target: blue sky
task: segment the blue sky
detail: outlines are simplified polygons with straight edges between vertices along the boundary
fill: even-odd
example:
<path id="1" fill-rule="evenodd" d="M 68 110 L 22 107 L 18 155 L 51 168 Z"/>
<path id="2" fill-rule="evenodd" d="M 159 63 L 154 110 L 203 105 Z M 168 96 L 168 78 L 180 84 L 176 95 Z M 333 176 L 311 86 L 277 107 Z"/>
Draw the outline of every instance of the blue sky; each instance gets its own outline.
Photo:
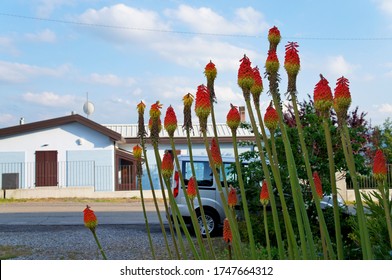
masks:
<path id="1" fill-rule="evenodd" d="M 280 0 L 228 1 L 118 1 L 78 0 L 10 0 L 1 2 L 0 7 L 0 127 L 17 125 L 21 116 L 30 122 L 67 115 L 72 111 L 84 115 L 82 108 L 88 91 L 90 100 L 95 104 L 95 111 L 89 118 L 100 123 L 137 123 L 136 104 L 142 100 L 149 106 L 159 99 L 164 106 L 163 115 L 169 105 L 173 106 L 180 122 L 182 119 L 182 97 L 189 92 L 195 94 L 198 85 L 206 82 L 203 73 L 205 65 L 211 60 L 215 63 L 218 71 L 215 87 L 217 96 L 216 114 L 218 122 L 224 122 L 231 103 L 243 106 L 242 92 L 236 84 L 239 61 L 245 53 L 263 72 L 268 46 L 267 35 L 269 28 L 275 25 L 280 29 L 283 38 L 278 48 L 278 55 L 282 65 L 284 60 L 284 46 L 289 40 L 298 42 L 301 61 L 301 68 L 297 84 L 300 101 L 311 95 L 321 73 L 328 79 L 333 90 L 337 79 L 343 75 L 349 79 L 353 102 L 351 109 L 359 105 L 359 110 L 367 112 L 367 118 L 374 125 L 381 124 L 388 117 L 392 116 L 392 0 L 341 0 L 319 1 L 309 0 L 287 1 Z M 286 74 L 282 66 L 280 92 L 285 93 L 287 85 Z M 263 114 L 270 98 L 265 90 L 261 98 Z"/>

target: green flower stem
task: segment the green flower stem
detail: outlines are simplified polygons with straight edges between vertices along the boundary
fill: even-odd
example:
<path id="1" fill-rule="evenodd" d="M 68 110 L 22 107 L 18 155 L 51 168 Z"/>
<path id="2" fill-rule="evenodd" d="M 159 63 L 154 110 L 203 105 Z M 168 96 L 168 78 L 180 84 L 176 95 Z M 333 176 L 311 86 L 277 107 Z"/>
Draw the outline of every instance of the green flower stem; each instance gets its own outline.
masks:
<path id="1" fill-rule="evenodd" d="M 302 151 L 308 178 L 310 185 L 318 216 L 320 226 L 321 234 L 323 235 L 322 239 L 325 239 L 326 244 L 330 253 L 331 259 L 336 259 L 329 234 L 326 224 L 324 216 L 320 204 L 320 200 L 318 196 L 313 178 L 313 174 L 309 160 L 308 150 L 305 142 L 304 135 L 299 115 L 297 102 L 296 97 L 296 93 L 292 92 L 290 93 L 294 110 L 296 123 Z M 339 209 L 336 203 L 336 207 L 334 207 L 336 234 L 336 239 L 341 241 L 337 241 L 338 253 L 341 252 L 341 256 L 339 256 L 339 259 L 343 259 L 343 254 L 341 236 L 339 213 Z M 331 184 L 333 184 L 336 192 L 336 181 L 334 168 L 333 155 L 330 133 L 329 132 L 329 126 L 327 131 L 325 132 L 327 140 L 327 146 L 329 142 L 330 144 L 328 152 L 330 162 L 330 166 Z M 339 246 L 341 247 L 339 251 Z"/>
<path id="2" fill-rule="evenodd" d="M 97 245 L 102 256 L 104 260 L 107 260 L 107 258 L 103 249 L 97 237 L 95 230 L 91 230 L 91 231 L 93 235 Z"/>
<path id="3" fill-rule="evenodd" d="M 329 162 L 330 180 L 332 193 L 334 217 L 335 233 L 337 250 L 338 260 L 344 260 L 343 247 L 340 219 L 340 208 L 338 204 L 336 180 L 335 171 L 334 156 L 333 152 L 331 136 L 328 119 L 323 116 L 323 125 L 327 146 L 328 158 Z M 329 237 L 325 235 L 327 239 Z"/>
<path id="4" fill-rule="evenodd" d="M 188 148 L 189 155 L 191 168 L 192 172 L 192 176 L 196 179 L 195 182 L 198 204 L 199 205 L 200 213 L 204 227 L 205 228 L 207 228 L 207 223 L 203 206 L 198 186 L 195 168 L 193 160 L 193 154 L 191 141 L 190 136 L 189 128 L 186 128 L 186 132 Z M 209 249 L 212 259 L 216 259 L 211 239 L 210 234 L 206 229 L 206 236 L 209 247 Z M 192 203 L 193 205 L 193 200 Z"/>
<path id="5" fill-rule="evenodd" d="M 222 203 L 225 214 L 229 221 L 230 227 L 232 232 L 233 240 L 233 250 L 235 255 L 237 259 L 243 259 L 243 256 L 241 248 L 241 241 L 238 229 L 237 222 L 229 209 L 226 197 L 224 195 L 222 186 L 220 181 L 219 174 L 216 168 L 213 167 L 213 161 L 209 147 L 206 131 L 202 130 L 203 137 L 206 150 L 216 184 L 217 184 L 218 190 Z"/>
<path id="6" fill-rule="evenodd" d="M 191 215 L 191 220 L 197 239 L 201 252 L 203 259 L 207 259 L 206 249 L 202 240 L 202 238 L 197 219 L 196 214 L 193 207 L 192 206 L 188 196 L 187 193 L 184 180 L 183 175 L 181 171 L 181 167 L 179 162 L 174 143 L 173 137 L 170 137 L 171 146 L 176 166 L 179 176 L 186 203 L 189 211 Z M 187 229 L 183 230 L 189 235 L 189 233 Z"/>
<path id="7" fill-rule="evenodd" d="M 141 138 L 141 146 L 143 151 L 143 155 L 146 169 L 152 193 L 154 204 L 159 222 L 162 234 L 164 238 L 165 245 L 169 255 L 170 259 L 173 259 L 172 253 L 168 242 L 166 231 L 161 215 L 159 207 L 157 201 L 157 199 L 155 191 L 151 174 L 148 162 L 147 152 L 146 151 L 144 138 Z"/>
<path id="8" fill-rule="evenodd" d="M 250 246 L 251 248 L 252 259 L 256 259 L 256 248 L 254 239 L 252 226 L 249 213 L 248 207 L 245 190 L 243 179 L 240 162 L 239 161 L 239 156 L 237 144 L 236 130 L 233 129 L 232 132 L 233 145 L 234 151 L 236 168 L 238 180 L 239 183 L 241 196 L 245 218 L 248 234 Z M 224 170 L 223 173 L 225 172 Z"/>
<path id="9" fill-rule="evenodd" d="M 263 139 L 268 158 L 271 159 L 271 166 L 276 185 L 281 203 L 283 216 L 285 224 L 285 228 L 287 237 L 290 242 L 288 242 L 289 250 L 289 256 L 292 260 L 294 255 L 297 260 L 299 255 L 297 244 L 292 224 L 285 199 L 283 189 L 282 182 L 279 170 L 279 166 L 278 159 L 276 151 L 275 143 L 275 139 L 272 131 L 271 134 L 271 142 L 274 150 L 271 154 L 271 148 L 269 144 L 268 138 L 264 127 L 264 123 L 261 115 L 259 103 L 254 103 L 256 110 Z M 290 252 L 294 252 L 292 255 Z"/>
<path id="10" fill-rule="evenodd" d="M 158 171 L 158 175 L 161 188 L 161 191 L 163 199 L 165 210 L 166 216 L 170 218 L 170 214 L 169 210 L 166 196 L 164 187 L 163 178 L 161 170 L 161 161 L 157 144 L 153 144 L 153 146 L 157 167 Z M 170 233 L 172 237 L 173 243 L 175 250 L 177 258 L 177 259 L 181 259 L 180 254 L 178 248 L 177 242 L 175 236 L 172 223 L 168 222 L 169 226 Z M 173 218 L 175 218 L 176 213 L 173 213 Z M 180 236 L 179 234 L 179 238 L 182 238 L 181 234 Z"/>
<path id="11" fill-rule="evenodd" d="M 146 228 L 151 251 L 153 259 L 155 260 L 156 259 L 155 252 L 151 236 L 151 234 L 148 219 L 146 211 L 145 203 L 144 198 L 142 183 L 142 179 L 140 174 L 138 174 L 137 177 L 137 184 L 140 191 L 140 194 L 143 212 Z M 141 164 L 140 162 L 137 164 Z"/>
<path id="12" fill-rule="evenodd" d="M 392 229 L 391 214 L 389 197 L 389 188 L 387 184 L 387 180 L 385 179 L 382 185 L 380 182 L 379 186 L 379 190 L 381 194 L 383 202 L 383 205 L 385 213 L 387 225 L 388 232 L 390 241 L 390 246 L 392 251 Z"/>
<path id="13" fill-rule="evenodd" d="M 328 249 L 327 249 L 325 237 L 323 229 L 321 224 L 319 221 L 320 234 L 320 238 L 322 246 L 323 252 L 324 260 L 328 260 Z"/>
<path id="14" fill-rule="evenodd" d="M 247 108 L 253 129 L 260 159 L 261 161 L 263 170 L 267 183 L 270 201 L 271 205 L 275 231 L 278 247 L 279 255 L 280 259 L 286 259 L 284 247 L 281 232 L 276 204 L 275 199 L 273 192 L 272 184 L 270 174 L 263 151 L 259 131 L 254 117 L 249 98 L 245 98 Z"/>
<path id="15" fill-rule="evenodd" d="M 268 256 L 269 260 L 272 260 L 272 256 L 270 242 L 268 226 L 267 213 L 266 205 L 263 204 L 263 213 L 264 227 L 266 239 L 266 241 Z"/>
<path id="16" fill-rule="evenodd" d="M 365 215 L 362 201 L 357 179 L 357 175 L 355 166 L 349 133 L 346 123 L 343 121 L 340 132 L 341 136 L 342 146 L 352 181 L 354 190 L 357 207 L 357 215 L 358 223 L 360 231 L 360 238 L 363 258 L 368 260 L 373 259 L 373 256 L 369 236 L 368 230 L 366 224 L 366 219 Z"/>

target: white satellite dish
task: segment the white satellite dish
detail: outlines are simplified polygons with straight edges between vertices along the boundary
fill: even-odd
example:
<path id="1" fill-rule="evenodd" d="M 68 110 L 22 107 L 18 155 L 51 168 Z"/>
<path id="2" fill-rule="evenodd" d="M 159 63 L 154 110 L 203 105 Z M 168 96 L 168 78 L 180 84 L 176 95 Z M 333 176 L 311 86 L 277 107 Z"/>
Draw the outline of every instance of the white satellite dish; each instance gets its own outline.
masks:
<path id="1" fill-rule="evenodd" d="M 94 104 L 92 102 L 88 101 L 88 92 L 87 95 L 87 100 L 84 104 L 83 106 L 83 110 L 84 112 L 87 116 L 88 117 L 93 113 L 95 108 L 94 109 Z"/>

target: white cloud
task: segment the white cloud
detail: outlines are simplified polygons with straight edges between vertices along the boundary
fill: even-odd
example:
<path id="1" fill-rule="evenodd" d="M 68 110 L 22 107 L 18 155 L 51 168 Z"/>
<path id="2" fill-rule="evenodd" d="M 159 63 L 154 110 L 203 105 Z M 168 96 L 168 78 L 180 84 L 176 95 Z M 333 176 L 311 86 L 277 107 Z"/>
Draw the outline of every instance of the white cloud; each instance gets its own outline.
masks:
<path id="1" fill-rule="evenodd" d="M 327 62 L 328 66 L 327 66 L 330 73 L 331 74 L 335 76 L 342 76 L 342 75 L 346 76 L 353 73 L 355 69 L 356 69 L 360 66 L 352 64 L 346 61 L 346 59 L 341 55 L 333 57 L 330 57 Z"/>
<path id="2" fill-rule="evenodd" d="M 0 114 L 0 124 L 5 124 L 10 123 L 13 119 L 14 121 L 14 116 L 10 114 L 6 114 L 8 113 L 4 114 Z"/>
<path id="3" fill-rule="evenodd" d="M 25 35 L 26 39 L 33 42 L 39 42 L 54 43 L 56 40 L 56 34 L 52 31 L 50 29 L 46 29 L 36 33 L 29 33 Z"/>
<path id="4" fill-rule="evenodd" d="M 375 0 L 377 5 L 379 9 L 388 15 L 391 15 L 392 17 L 392 1 L 390 0 Z"/>
<path id="5" fill-rule="evenodd" d="M 385 103 L 387 104 L 383 104 L 379 107 L 378 111 L 382 113 L 385 113 L 392 114 L 392 104 Z"/>
<path id="6" fill-rule="evenodd" d="M 71 95 L 59 95 L 52 92 L 33 93 L 29 92 L 23 95 L 23 100 L 27 102 L 41 105 L 51 107 L 67 107 L 75 105 L 76 101 L 76 97 Z"/>
<path id="7" fill-rule="evenodd" d="M 96 84 L 100 84 L 112 86 L 129 86 L 135 83 L 135 80 L 132 78 L 122 78 L 117 76 L 113 74 L 104 74 L 92 73 L 89 78 L 89 81 Z"/>
<path id="8" fill-rule="evenodd" d="M 43 17 L 49 17 L 55 9 L 60 7 L 64 5 L 73 5 L 75 1 L 73 0 L 39 0 L 39 4 L 35 7 L 37 7 L 37 12 L 38 16 Z"/>

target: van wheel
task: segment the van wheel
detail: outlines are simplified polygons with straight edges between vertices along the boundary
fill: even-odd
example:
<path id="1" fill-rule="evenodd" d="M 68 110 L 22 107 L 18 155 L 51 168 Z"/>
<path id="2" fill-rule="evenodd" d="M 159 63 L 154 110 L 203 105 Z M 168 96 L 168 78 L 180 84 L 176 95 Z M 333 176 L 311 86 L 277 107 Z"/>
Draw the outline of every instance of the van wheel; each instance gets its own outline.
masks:
<path id="1" fill-rule="evenodd" d="M 218 216 L 215 212 L 204 208 L 204 212 L 206 221 L 207 229 L 210 235 L 212 236 L 216 234 L 218 230 L 219 221 Z M 197 218 L 200 229 L 201 234 L 205 237 L 206 235 L 206 231 L 200 211 L 197 211 Z"/>

